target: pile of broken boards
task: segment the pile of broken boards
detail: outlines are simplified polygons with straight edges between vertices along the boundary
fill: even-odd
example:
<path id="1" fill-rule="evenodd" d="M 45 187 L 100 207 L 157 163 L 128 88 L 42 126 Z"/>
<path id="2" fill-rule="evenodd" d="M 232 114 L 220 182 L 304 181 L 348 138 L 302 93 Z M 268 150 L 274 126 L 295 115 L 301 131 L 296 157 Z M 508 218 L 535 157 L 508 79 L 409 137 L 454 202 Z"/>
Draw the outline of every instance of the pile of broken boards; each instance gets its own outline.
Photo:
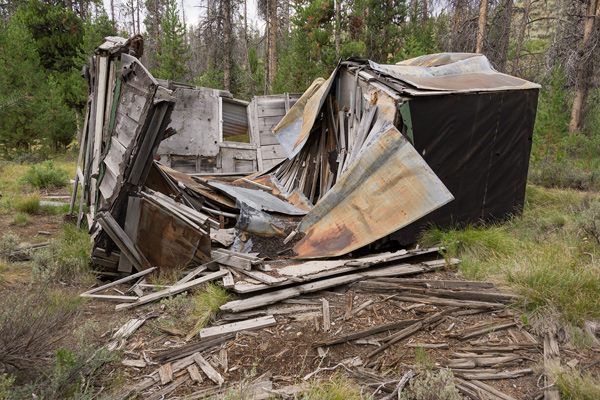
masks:
<path id="1" fill-rule="evenodd" d="M 398 398 L 396 393 L 414 375 L 418 375 L 429 369 L 449 368 L 453 371 L 457 388 L 464 397 L 476 400 L 537 398 L 540 393 L 532 367 L 541 361 L 542 346 L 540 340 L 526 331 L 515 313 L 508 306 L 516 297 L 502 293 L 491 283 L 456 280 L 446 269 L 447 263 L 458 263 L 457 259 L 435 260 L 438 248 L 382 254 L 344 261 L 312 261 L 262 272 L 237 267 L 214 272 L 194 271 L 172 286 L 117 306 L 120 311 L 186 290 L 209 280 L 220 280 L 224 286 L 231 286 L 231 274 L 252 273 L 266 281 L 268 276 L 282 281 L 261 284 L 272 289 L 255 295 L 248 294 L 223 305 L 213 325 L 199 331 L 198 338 L 159 320 L 171 317 L 159 307 L 142 311 L 113 334 L 109 346 L 110 350 L 123 349 L 125 356 L 123 363 L 130 382 L 118 395 L 124 397 L 136 394 L 148 399 L 176 398 L 195 399 L 221 395 L 232 388 L 250 394 L 247 398 L 258 399 L 277 397 L 287 398 L 306 390 L 311 380 L 340 372 L 352 378 L 376 398 Z M 135 279 L 146 271 L 90 291 L 91 295 Z M 131 292 L 152 289 L 152 285 L 137 283 L 130 288 Z M 159 318 L 147 329 L 139 329 L 150 318 Z M 239 283 L 231 287 L 241 293 L 248 285 Z M 247 372 L 255 370 L 249 379 Z"/>

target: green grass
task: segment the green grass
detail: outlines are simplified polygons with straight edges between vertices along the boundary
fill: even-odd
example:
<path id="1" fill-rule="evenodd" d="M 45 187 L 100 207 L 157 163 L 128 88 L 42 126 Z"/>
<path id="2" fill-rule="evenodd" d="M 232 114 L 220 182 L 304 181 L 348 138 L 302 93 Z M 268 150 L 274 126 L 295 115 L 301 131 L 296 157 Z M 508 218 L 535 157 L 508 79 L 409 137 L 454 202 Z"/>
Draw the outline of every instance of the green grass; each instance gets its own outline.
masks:
<path id="1" fill-rule="evenodd" d="M 303 400 L 352 400 L 371 399 L 370 396 L 362 393 L 360 386 L 349 380 L 344 376 L 340 374 L 334 375 L 329 381 L 316 380 L 312 382 L 308 390 L 296 399 Z"/>
<path id="2" fill-rule="evenodd" d="M 13 220 L 13 224 L 19 226 L 24 226 L 27 224 L 29 217 L 30 216 L 26 213 L 18 213 L 14 215 Z"/>
<path id="3" fill-rule="evenodd" d="M 528 185 L 523 215 L 517 216 L 502 224 L 477 225 L 444 230 L 434 227 L 429 228 L 422 236 L 422 245 L 441 243 L 447 246 L 447 255 L 461 258 L 460 272 L 469 279 L 492 281 L 509 291 L 521 296 L 515 306 L 522 311 L 533 328 L 541 334 L 549 324 L 558 324 L 564 328 L 569 342 L 580 348 L 590 347 L 594 340 L 585 328 L 585 322 L 600 319 L 600 243 L 600 195 L 565 189 L 550 189 Z M 589 374 L 569 370 L 561 371 L 558 385 L 565 398 L 582 399 L 600 398 L 600 388 Z M 452 244 L 456 241 L 461 241 L 459 245 Z"/>
<path id="4" fill-rule="evenodd" d="M 40 210 L 40 199 L 39 195 L 35 194 L 30 194 L 22 197 L 18 199 L 14 206 L 17 211 L 28 214 L 33 215 L 37 214 Z"/>
<path id="5" fill-rule="evenodd" d="M 489 225 L 469 226 L 458 229 L 443 230 L 433 227 L 423 234 L 421 242 L 425 245 L 440 243 L 447 245 L 449 255 L 462 258 L 460 270 L 468 279 L 491 280 L 523 296 L 520 306 L 529 313 L 545 310 L 557 310 L 563 321 L 569 324 L 581 327 L 586 320 L 600 318 L 600 266 L 600 248 L 597 242 L 582 234 L 578 221 L 597 199 L 583 193 L 570 190 L 546 189 L 530 185 L 527 190 L 524 213 L 501 225 Z M 456 241 L 461 241 L 459 245 L 452 245 Z"/>
<path id="6" fill-rule="evenodd" d="M 203 290 L 196 292 L 192 298 L 193 309 L 192 316 L 196 321 L 195 325 L 186 339 L 187 341 L 199 333 L 199 331 L 209 323 L 214 314 L 218 312 L 220 306 L 226 303 L 230 298 L 230 294 L 226 289 L 211 283 L 208 283 Z"/>
<path id="7" fill-rule="evenodd" d="M 600 398 L 600 384 L 597 379 L 592 376 L 589 372 L 582 372 L 575 369 L 556 367 L 552 374 L 561 393 L 564 399 L 583 400 L 596 400 Z"/>

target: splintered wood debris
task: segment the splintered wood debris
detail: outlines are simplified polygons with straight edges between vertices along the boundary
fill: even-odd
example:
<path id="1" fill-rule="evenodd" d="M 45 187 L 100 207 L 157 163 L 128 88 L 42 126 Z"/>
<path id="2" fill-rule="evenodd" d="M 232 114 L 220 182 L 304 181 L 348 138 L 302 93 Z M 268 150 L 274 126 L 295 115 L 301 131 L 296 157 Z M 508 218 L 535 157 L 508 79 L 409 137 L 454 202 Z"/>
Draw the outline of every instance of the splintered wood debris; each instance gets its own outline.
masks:
<path id="1" fill-rule="evenodd" d="M 531 334 L 508 306 L 520 299 L 502 292 L 491 283 L 462 281 L 447 271 L 461 260 L 448 258 L 443 247 L 403 249 L 387 237 L 404 232 L 414 242 L 414 232 L 404 231 L 437 209 L 440 216 L 449 201 L 464 212 L 462 218 L 481 217 L 483 210 L 464 208 L 471 193 L 449 190 L 458 173 L 444 164 L 442 181 L 425 158 L 432 155 L 416 148 L 407 96 L 425 96 L 426 89 L 407 88 L 402 77 L 376 66 L 349 60 L 341 63 L 328 80 L 316 80 L 306 93 L 256 97 L 249 103 L 233 99 L 231 93 L 156 80 L 133 54 L 129 40 L 107 37 L 87 70 L 89 97 L 70 211 L 74 211 L 78 187 L 82 189 L 78 218 L 81 225 L 86 204 L 89 208 L 87 220 L 93 242 L 92 259 L 103 276 L 116 280 L 80 294 L 100 302 L 116 301 L 115 315 L 128 319 L 109 339 L 108 349 L 125 351 L 121 367 L 136 381 L 119 392 L 119 397 L 140 396 L 151 400 L 175 396 L 189 399 L 221 395 L 228 385 L 242 388 L 256 399 L 274 396 L 289 397 L 307 388 L 297 377 L 311 379 L 340 370 L 370 390 L 376 398 L 396 399 L 424 370 L 452 369 L 461 395 L 477 400 L 525 398 L 518 385 L 535 379 L 532 367 L 540 360 L 543 342 L 545 374 L 560 355 L 555 335 L 549 333 L 542 342 Z M 200 291 L 209 282 L 222 286 L 233 296 L 211 316 L 194 328 L 145 322 L 150 318 L 170 318 L 167 303 L 182 293 Z M 493 206 L 482 199 L 482 206 L 506 216 L 522 206 L 525 180 L 519 179 L 512 188 L 496 188 L 515 198 Z M 246 117 L 251 143 L 222 142 L 225 136 L 246 128 L 224 125 L 230 111 Z M 197 153 L 185 156 L 180 145 L 185 137 Z M 544 395 L 553 399 L 557 392 L 547 377 Z M 244 373 L 252 369 L 261 376 L 250 381 Z M 152 308 L 151 314 L 139 315 L 142 305 Z"/>

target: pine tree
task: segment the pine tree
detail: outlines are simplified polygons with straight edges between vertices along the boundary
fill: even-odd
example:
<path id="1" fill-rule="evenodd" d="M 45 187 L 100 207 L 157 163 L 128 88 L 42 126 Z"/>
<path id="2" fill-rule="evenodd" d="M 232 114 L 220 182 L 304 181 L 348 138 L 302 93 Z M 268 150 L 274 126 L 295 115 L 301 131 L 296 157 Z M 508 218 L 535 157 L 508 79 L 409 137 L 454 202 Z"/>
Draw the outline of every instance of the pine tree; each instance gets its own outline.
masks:
<path id="1" fill-rule="evenodd" d="M 165 14 L 162 23 L 162 34 L 159 38 L 156 58 L 158 63 L 158 69 L 154 72 L 154 76 L 160 79 L 167 79 L 175 81 L 180 80 L 188 74 L 189 70 L 187 64 L 191 57 L 190 46 L 185 43 L 185 28 L 180 20 L 176 0 L 169 0 Z"/>

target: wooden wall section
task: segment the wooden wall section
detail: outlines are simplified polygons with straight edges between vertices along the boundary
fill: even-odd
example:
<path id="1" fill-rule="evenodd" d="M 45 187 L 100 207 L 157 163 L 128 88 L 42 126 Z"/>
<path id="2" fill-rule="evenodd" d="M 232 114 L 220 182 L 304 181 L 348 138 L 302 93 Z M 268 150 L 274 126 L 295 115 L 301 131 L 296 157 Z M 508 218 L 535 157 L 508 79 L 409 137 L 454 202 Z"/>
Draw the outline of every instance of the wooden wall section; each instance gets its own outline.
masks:
<path id="1" fill-rule="evenodd" d="M 261 96 L 255 96 L 248 107 L 248 119 L 250 126 L 250 140 L 257 145 L 257 153 L 258 169 L 261 170 L 269 168 L 286 158 L 286 154 L 273 133 L 273 129 L 296 102 L 303 94 L 297 93 L 292 94 L 286 93 L 284 94 Z"/>

